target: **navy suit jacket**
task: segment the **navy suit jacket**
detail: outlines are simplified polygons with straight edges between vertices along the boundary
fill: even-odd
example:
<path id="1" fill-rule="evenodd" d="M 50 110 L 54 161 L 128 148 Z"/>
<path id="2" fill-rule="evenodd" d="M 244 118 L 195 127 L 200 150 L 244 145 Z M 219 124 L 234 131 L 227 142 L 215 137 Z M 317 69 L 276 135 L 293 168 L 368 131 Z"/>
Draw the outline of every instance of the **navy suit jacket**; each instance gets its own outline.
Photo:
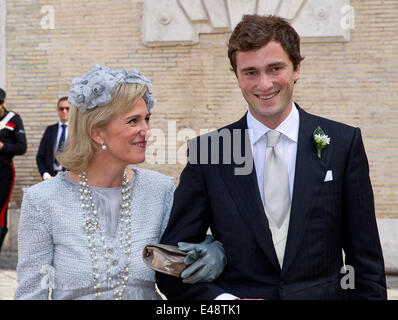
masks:
<path id="1" fill-rule="evenodd" d="M 218 131 L 218 135 L 225 130 L 231 132 L 232 141 L 226 138 L 211 141 L 208 147 L 203 146 L 204 135 L 189 142 L 189 156 L 194 152 L 202 161 L 188 163 L 181 174 L 179 185 L 175 191 L 174 202 L 169 222 L 160 243 L 175 245 L 180 241 L 202 242 L 209 226 L 214 237 L 223 243 L 226 252 L 227 266 L 215 282 L 190 285 L 183 284 L 181 279 L 158 273 L 156 274 L 159 290 L 170 299 L 213 299 L 221 293 L 230 293 L 242 298 L 287 299 L 386 299 L 386 288 L 384 264 L 375 216 L 373 192 L 370 180 L 368 163 L 359 129 L 310 114 L 298 107 L 300 119 L 294 185 L 289 227 L 283 266 L 279 265 L 267 219 L 260 196 L 248 137 L 232 133 L 247 129 L 246 117 Z M 238 157 L 230 156 L 226 143 L 245 151 L 253 165 L 252 173 L 245 175 L 236 175 L 236 169 L 242 166 Z M 319 125 L 331 139 L 330 144 L 323 149 L 321 160 L 317 156 L 312 134 Z M 345 264 L 353 267 L 355 272 L 355 289 L 344 289 L 341 285 L 343 258 L 342 249 L 345 254 Z M 210 164 L 217 150 L 220 155 L 220 164 Z M 327 170 L 332 170 L 333 180 L 324 182 Z M 207 157 L 209 164 L 202 164 Z M 216 132 L 206 137 L 215 136 Z M 229 165 L 228 158 L 233 158 Z"/>
<path id="2" fill-rule="evenodd" d="M 56 123 L 47 127 L 42 137 L 36 157 L 37 166 L 41 176 L 42 177 L 45 172 L 48 172 L 51 176 L 55 176 L 56 174 L 53 167 L 54 164 L 56 143 L 57 137 L 58 127 L 58 123 Z"/>

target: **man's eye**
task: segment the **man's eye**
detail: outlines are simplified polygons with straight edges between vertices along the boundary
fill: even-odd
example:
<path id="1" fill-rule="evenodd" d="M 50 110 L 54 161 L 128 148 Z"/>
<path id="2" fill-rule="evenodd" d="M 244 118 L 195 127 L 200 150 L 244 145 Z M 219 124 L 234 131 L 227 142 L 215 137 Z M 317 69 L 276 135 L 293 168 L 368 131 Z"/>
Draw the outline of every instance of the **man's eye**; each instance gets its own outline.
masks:
<path id="1" fill-rule="evenodd" d="M 255 76 L 257 73 L 254 71 L 250 71 L 245 74 L 248 76 Z"/>

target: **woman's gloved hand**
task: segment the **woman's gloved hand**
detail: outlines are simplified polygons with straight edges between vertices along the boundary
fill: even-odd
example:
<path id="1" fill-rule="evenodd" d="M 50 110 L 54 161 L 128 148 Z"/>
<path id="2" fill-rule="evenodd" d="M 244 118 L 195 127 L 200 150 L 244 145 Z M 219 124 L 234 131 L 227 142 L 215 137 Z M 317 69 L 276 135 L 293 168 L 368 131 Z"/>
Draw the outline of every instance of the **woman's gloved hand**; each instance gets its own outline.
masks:
<path id="1" fill-rule="evenodd" d="M 186 251 L 188 254 L 183 263 L 189 266 L 181 274 L 184 283 L 192 284 L 199 282 L 211 282 L 217 278 L 222 272 L 227 262 L 225 252 L 222 243 L 218 241 L 214 241 L 214 237 L 210 235 L 206 235 L 206 239 L 202 242 L 198 244 L 183 242 L 179 242 L 178 245 L 179 250 Z"/>

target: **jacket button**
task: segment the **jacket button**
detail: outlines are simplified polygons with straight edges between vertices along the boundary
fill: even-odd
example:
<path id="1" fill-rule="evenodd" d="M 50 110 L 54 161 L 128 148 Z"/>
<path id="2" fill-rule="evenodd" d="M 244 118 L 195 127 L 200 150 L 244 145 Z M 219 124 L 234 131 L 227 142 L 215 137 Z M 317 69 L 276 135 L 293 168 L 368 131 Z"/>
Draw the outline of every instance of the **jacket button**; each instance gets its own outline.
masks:
<path id="1" fill-rule="evenodd" d="M 279 285 L 280 289 L 283 289 L 285 284 L 285 282 L 284 281 L 280 281 Z"/>

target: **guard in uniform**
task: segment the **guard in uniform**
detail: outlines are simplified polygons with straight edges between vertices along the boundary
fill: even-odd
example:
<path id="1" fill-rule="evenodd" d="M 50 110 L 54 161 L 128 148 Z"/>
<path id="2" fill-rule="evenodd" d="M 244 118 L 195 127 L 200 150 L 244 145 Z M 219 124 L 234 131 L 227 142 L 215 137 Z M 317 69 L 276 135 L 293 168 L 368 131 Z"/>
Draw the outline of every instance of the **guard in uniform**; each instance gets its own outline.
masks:
<path id="1" fill-rule="evenodd" d="M 19 115 L 6 109 L 5 104 L 6 92 L 0 88 L 0 251 L 7 232 L 7 211 L 14 182 L 15 174 L 14 166 L 12 160 L 15 155 L 21 155 L 25 153 L 27 148 L 27 143 L 22 120 Z"/>

